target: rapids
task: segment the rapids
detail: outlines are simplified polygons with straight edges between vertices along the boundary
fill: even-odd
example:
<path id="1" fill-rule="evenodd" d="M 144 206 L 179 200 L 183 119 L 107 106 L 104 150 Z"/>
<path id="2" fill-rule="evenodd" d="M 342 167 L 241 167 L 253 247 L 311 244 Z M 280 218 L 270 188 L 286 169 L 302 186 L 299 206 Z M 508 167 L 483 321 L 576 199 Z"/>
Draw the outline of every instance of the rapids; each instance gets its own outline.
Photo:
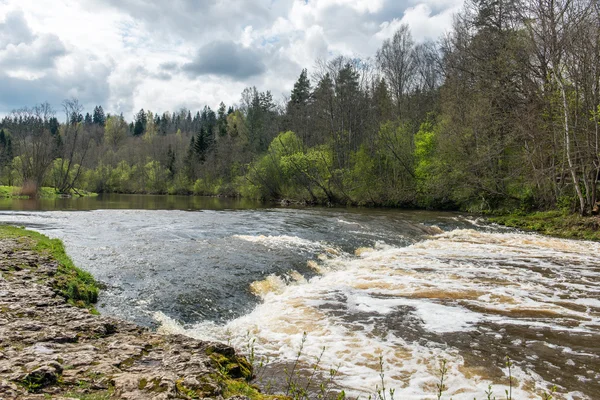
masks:
<path id="1" fill-rule="evenodd" d="M 448 360 L 447 399 L 483 399 L 490 383 L 497 398 L 503 398 L 508 382 L 505 355 L 513 361 L 514 399 L 540 398 L 538 394 L 556 384 L 560 398 L 600 399 L 600 264 L 598 243 L 550 238 L 487 225 L 457 214 L 379 210 L 313 209 L 220 210 L 216 211 L 100 210 L 85 212 L 0 212 L 0 222 L 22 225 L 62 239 L 75 264 L 92 272 L 106 287 L 101 296 L 99 311 L 155 327 L 165 333 L 180 333 L 202 339 L 228 341 L 243 350 L 252 342 L 258 355 L 271 358 L 271 372 L 295 359 L 304 331 L 307 335 L 301 357 L 308 367 L 323 351 L 321 366 L 339 368 L 336 384 L 352 396 L 372 392 L 381 383 L 379 362 L 382 357 L 385 387 L 395 388 L 395 399 L 435 398 L 441 359 Z"/>

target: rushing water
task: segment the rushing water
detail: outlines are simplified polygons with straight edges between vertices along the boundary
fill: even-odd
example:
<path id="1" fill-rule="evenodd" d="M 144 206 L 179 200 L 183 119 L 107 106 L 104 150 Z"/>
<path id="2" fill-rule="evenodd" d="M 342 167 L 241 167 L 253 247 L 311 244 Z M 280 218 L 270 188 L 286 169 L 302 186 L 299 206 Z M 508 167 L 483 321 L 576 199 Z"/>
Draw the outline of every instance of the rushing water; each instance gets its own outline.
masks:
<path id="1" fill-rule="evenodd" d="M 434 398 L 440 360 L 448 360 L 447 396 L 456 399 L 483 399 L 490 382 L 497 398 L 503 397 L 508 381 L 504 364 L 506 354 L 514 361 L 515 399 L 535 398 L 542 390 L 556 384 L 561 398 L 600 399 L 600 244 L 557 239 L 484 225 L 458 214 L 382 210 L 257 208 L 240 202 L 196 204 L 191 199 L 155 198 L 149 210 L 125 210 L 129 196 L 90 200 L 86 206 L 54 206 L 49 208 L 106 209 L 89 211 L 8 211 L 0 213 L 0 222 L 23 225 L 62 239 L 75 263 L 93 273 L 106 287 L 100 298 L 100 311 L 173 333 L 180 333 L 199 338 L 229 341 L 243 350 L 253 337 L 257 352 L 281 361 L 294 360 L 304 331 L 308 333 L 302 356 L 313 361 L 325 347 L 321 365 L 339 367 L 338 384 L 355 394 L 371 391 L 379 384 L 379 356 L 383 357 L 386 387 L 396 388 L 396 399 Z M 143 207 L 148 198 L 135 198 L 135 208 Z M 168 210 L 173 208 L 204 209 L 195 211 Z"/>

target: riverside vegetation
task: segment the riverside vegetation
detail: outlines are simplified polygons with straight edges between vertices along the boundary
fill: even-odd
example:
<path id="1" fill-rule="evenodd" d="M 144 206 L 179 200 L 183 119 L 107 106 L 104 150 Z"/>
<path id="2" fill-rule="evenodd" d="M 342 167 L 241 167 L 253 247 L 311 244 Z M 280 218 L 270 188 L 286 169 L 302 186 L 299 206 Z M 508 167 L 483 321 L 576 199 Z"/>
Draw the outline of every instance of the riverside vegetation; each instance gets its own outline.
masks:
<path id="1" fill-rule="evenodd" d="M 589 214 L 597 202 L 600 159 L 600 7 L 596 0 L 470 0 L 455 18 L 452 30 L 437 41 L 415 42 L 407 25 L 401 25 L 391 38 L 383 42 L 374 59 L 339 57 L 327 61 L 317 60 L 311 72 L 302 70 L 288 98 L 279 102 L 268 92 L 251 87 L 244 90 L 238 104 L 193 112 L 186 108 L 160 114 L 142 109 L 131 117 L 105 113 L 100 105 L 89 112 L 75 99 L 64 100 L 64 122 L 60 122 L 48 103 L 15 111 L 0 122 L 0 182 L 10 185 L 48 186 L 63 194 L 77 187 L 93 192 L 187 194 L 235 196 L 326 204 L 344 204 L 411 207 L 479 211 L 551 210 L 565 207 L 572 213 Z"/>
<path id="2" fill-rule="evenodd" d="M 72 189 L 65 193 L 59 193 L 56 189 L 49 187 L 33 188 L 25 186 L 0 186 L 0 198 L 29 198 L 52 199 L 60 197 L 88 197 L 98 195 L 94 193 L 79 189 Z"/>

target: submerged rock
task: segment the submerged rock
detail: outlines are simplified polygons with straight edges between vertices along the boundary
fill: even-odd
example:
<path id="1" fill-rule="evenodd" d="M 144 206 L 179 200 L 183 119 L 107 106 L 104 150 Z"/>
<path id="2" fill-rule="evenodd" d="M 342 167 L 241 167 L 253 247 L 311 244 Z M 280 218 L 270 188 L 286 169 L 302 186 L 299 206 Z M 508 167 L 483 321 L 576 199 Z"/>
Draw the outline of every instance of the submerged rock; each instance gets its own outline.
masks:
<path id="1" fill-rule="evenodd" d="M 98 395 L 93 398 L 150 399 L 193 398 L 223 399 L 223 369 L 231 373 L 226 379 L 238 378 L 244 380 L 252 378 L 251 366 L 230 347 L 222 344 L 204 342 L 178 335 L 164 336 L 127 322 L 104 316 L 94 315 L 88 309 L 71 306 L 51 288 L 50 280 L 57 270 L 57 262 L 33 251 L 23 250 L 23 243 L 13 239 L 3 239 L 0 243 L 0 399 L 77 398 L 88 395 Z"/>

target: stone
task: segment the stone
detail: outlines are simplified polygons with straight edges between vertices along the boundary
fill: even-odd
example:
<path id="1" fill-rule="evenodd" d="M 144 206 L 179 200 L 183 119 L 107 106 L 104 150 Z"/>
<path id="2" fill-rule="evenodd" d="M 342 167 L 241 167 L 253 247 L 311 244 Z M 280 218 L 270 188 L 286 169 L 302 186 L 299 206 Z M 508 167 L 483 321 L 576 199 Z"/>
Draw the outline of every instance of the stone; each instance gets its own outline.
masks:
<path id="1" fill-rule="evenodd" d="M 109 395 L 113 398 L 132 399 L 157 399 L 188 398 L 186 391 L 202 397 L 222 400 L 223 390 L 218 380 L 220 372 L 214 359 L 225 360 L 233 375 L 241 377 L 247 375 L 249 366 L 245 359 L 237 356 L 234 349 L 224 344 L 205 342 L 178 335 L 161 335 L 128 322 L 104 316 L 92 315 L 87 309 L 74 307 L 53 292 L 50 281 L 57 268 L 57 263 L 33 252 L 20 249 L 22 245 L 11 239 L 5 239 L 0 242 L 0 272 L 7 272 L 0 277 L 0 382 L 0 399 L 64 399 L 71 395 Z M 14 273 L 17 264 L 22 269 Z"/>

